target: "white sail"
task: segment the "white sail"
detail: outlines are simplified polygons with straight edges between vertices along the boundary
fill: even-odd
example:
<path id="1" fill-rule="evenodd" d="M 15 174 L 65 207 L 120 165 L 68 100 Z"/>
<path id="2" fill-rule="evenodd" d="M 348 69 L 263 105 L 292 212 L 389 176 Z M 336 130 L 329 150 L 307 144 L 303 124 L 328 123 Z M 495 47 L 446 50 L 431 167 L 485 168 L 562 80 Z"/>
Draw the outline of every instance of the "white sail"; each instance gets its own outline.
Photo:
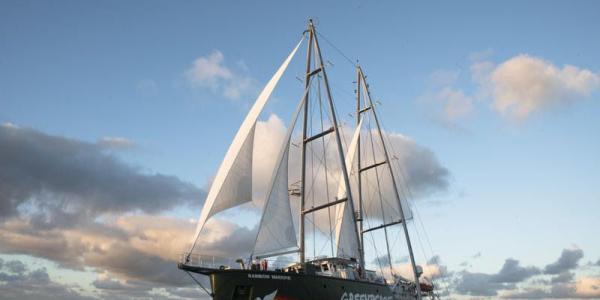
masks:
<path id="1" fill-rule="evenodd" d="M 288 169 L 289 145 L 285 145 L 282 150 L 284 155 L 279 162 L 273 179 L 273 183 L 266 202 L 253 253 L 256 255 L 278 252 L 278 251 L 297 247 L 297 241 L 293 221 L 288 193 Z"/>
<path id="2" fill-rule="evenodd" d="M 267 254 L 274 255 L 283 253 L 298 247 L 291 209 L 288 188 L 288 170 L 289 148 L 293 131 L 299 114 L 309 89 L 307 87 L 291 120 L 272 175 L 261 218 L 253 252 L 253 255 L 259 256 Z"/>
<path id="3" fill-rule="evenodd" d="M 207 220 L 215 214 L 226 209 L 234 207 L 252 200 L 252 159 L 254 132 L 256 122 L 271 94 L 299 47 L 303 39 L 301 39 L 264 88 L 257 98 L 234 138 L 221 165 L 218 170 L 203 207 L 191 244 L 190 252 L 192 252 L 196 244 L 197 239 Z"/>
<path id="4" fill-rule="evenodd" d="M 335 218 L 336 222 L 336 238 L 337 256 L 342 257 L 360 258 L 359 247 L 359 242 L 356 238 L 356 225 L 353 221 L 354 208 L 350 208 L 347 201 L 337 205 Z M 362 118 L 361 118 L 353 136 L 346 155 L 345 160 L 346 167 L 348 174 L 351 174 L 353 163 L 362 126 Z M 342 199 L 346 197 L 347 193 L 342 174 L 340 177 L 340 181 L 338 187 L 337 198 Z"/>

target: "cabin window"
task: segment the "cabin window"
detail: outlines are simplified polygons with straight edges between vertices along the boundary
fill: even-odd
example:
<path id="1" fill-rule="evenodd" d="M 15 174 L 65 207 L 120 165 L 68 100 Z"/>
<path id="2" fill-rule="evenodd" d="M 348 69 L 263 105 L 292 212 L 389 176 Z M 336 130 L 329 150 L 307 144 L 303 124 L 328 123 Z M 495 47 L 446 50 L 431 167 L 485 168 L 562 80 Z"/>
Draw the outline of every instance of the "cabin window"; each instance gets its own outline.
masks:
<path id="1" fill-rule="evenodd" d="M 326 272 L 327 271 L 329 271 L 329 268 L 327 264 L 322 264 L 322 270 Z"/>

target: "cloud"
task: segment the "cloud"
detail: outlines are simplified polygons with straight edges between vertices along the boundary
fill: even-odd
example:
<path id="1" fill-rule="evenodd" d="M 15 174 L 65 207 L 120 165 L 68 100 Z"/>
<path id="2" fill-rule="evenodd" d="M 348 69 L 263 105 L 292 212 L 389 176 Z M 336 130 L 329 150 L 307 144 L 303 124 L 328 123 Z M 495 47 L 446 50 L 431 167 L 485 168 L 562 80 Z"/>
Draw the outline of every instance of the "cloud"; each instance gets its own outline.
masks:
<path id="1" fill-rule="evenodd" d="M 195 225 L 188 220 L 160 215 L 174 208 L 200 203 L 203 198 L 203 192 L 191 184 L 180 180 L 176 177 L 145 172 L 120 160 L 106 149 L 129 145 L 129 141 L 122 138 L 104 138 L 94 143 L 45 134 L 37 130 L 4 124 L 0 129 L 0 190 L 0 253 L 30 255 L 55 262 L 60 267 L 108 274 L 129 288 L 128 295 L 143 295 L 161 287 L 171 286 L 180 287 L 188 286 L 191 282 L 187 275 L 176 268 L 176 261 L 188 242 Z M 7 272 L 1 277 L 12 281 L 1 286 L 8 298 L 41 299 L 53 294 L 62 299 L 75 299 L 82 295 L 72 293 L 73 289 L 48 281 L 44 286 L 36 285 L 29 291 L 17 293 L 18 289 L 30 284 L 30 279 L 23 279 L 24 269 L 20 262 L 11 261 L 0 264 Z M 213 248 L 226 247 L 234 250 L 236 241 L 234 232 L 246 230 L 232 225 L 213 222 L 211 226 L 226 227 L 222 237 L 215 237 L 207 245 Z M 110 283 L 97 281 L 99 287 Z M 107 295 L 107 299 L 119 299 Z"/>
<path id="2" fill-rule="evenodd" d="M 107 147 L 126 143 L 118 138 L 103 139 L 94 143 L 50 135 L 32 129 L 3 125 L 0 129 L 0 163 L 7 168 L 0 169 L 2 219 L 0 219 L 0 253 L 21 254 L 49 260 L 64 268 L 97 272 L 98 278 L 91 284 L 101 298 L 115 299 L 131 297 L 156 298 L 160 296 L 190 293 L 189 287 L 193 282 L 175 266 L 180 255 L 187 247 L 195 225 L 192 221 L 164 214 L 171 209 L 184 206 L 203 198 L 202 191 L 190 184 L 171 176 L 146 173 L 119 160 Z M 430 150 L 417 144 L 409 138 L 398 134 L 389 134 L 388 138 L 394 149 L 394 161 L 406 171 L 406 182 L 418 198 L 443 189 L 448 185 L 448 171 L 442 167 Z M 222 216 L 210 219 L 201 235 L 203 254 L 224 257 L 246 257 L 254 242 L 257 229 L 241 226 Z M 283 121 L 273 114 L 268 119 L 257 124 L 257 155 L 256 182 L 266 182 L 285 131 Z M 433 260 L 424 270 L 433 276 L 446 272 Z M 3 268 L 15 264 L 9 268 L 20 269 L 15 263 L 0 262 Z M 335 170 L 330 176 L 337 179 L 339 173 Z"/>
<path id="3" fill-rule="evenodd" d="M 70 226 L 84 219 L 92 219 L 102 214 L 141 211 L 149 213 L 156 213 L 203 198 L 202 191 L 194 186 L 173 176 L 145 173 L 138 168 L 129 165 L 104 150 L 103 144 L 109 143 L 113 145 L 126 143 L 121 139 L 110 139 L 97 144 L 51 135 L 32 129 L 1 125 L 0 130 L 0 166 L 0 218 L 12 216 L 18 213 L 18 209 L 35 217 L 36 223 L 41 226 Z"/>
<path id="4" fill-rule="evenodd" d="M 193 87 L 199 87 L 208 88 L 214 92 L 219 93 L 226 98 L 236 100 L 247 94 L 252 92 L 255 88 L 255 80 L 250 77 L 239 72 L 234 72 L 224 64 L 224 56 L 220 51 L 216 50 L 205 56 L 201 56 L 194 60 L 191 67 L 185 71 L 184 76 L 189 84 Z"/>
<path id="5" fill-rule="evenodd" d="M 391 160 L 397 160 L 397 166 L 404 176 L 405 184 L 400 186 L 411 190 L 416 197 L 423 197 L 439 191 L 445 191 L 449 185 L 450 172 L 439 161 L 433 151 L 423 146 L 418 144 L 411 138 L 397 133 L 387 132 L 388 142 L 390 150 Z"/>
<path id="6" fill-rule="evenodd" d="M 576 248 L 572 249 L 564 249 L 561 254 L 557 261 L 548 265 L 544 269 L 544 274 L 559 274 L 576 268 L 580 259 L 583 258 L 583 250 Z"/>
<path id="7" fill-rule="evenodd" d="M 577 280 L 573 283 L 557 283 L 548 288 L 527 288 L 522 291 L 518 291 L 510 292 L 504 295 L 503 298 L 512 299 L 596 299 L 600 298 L 600 278 L 582 277 Z"/>
<path id="8" fill-rule="evenodd" d="M 506 259 L 504 265 L 498 273 L 493 275 L 490 279 L 494 282 L 511 283 L 515 283 L 523 281 L 533 276 L 542 273 L 538 268 L 532 266 L 528 267 L 523 267 L 519 265 L 519 261 L 511 258 Z"/>
<path id="9" fill-rule="evenodd" d="M 534 114 L 554 108 L 559 108 L 569 104 L 589 98 L 592 94 L 600 89 L 600 74 L 590 70 L 567 64 L 561 68 L 542 58 L 526 54 L 522 54 L 512 57 L 501 63 L 495 63 L 489 59 L 490 53 L 471 55 L 471 63 L 469 67 L 470 75 L 471 92 L 463 86 L 459 87 L 460 71 L 437 70 L 433 72 L 429 79 L 431 85 L 421 98 L 421 102 L 427 103 L 427 112 L 440 119 L 447 125 L 452 125 L 469 116 L 476 109 L 475 105 L 480 102 L 489 102 L 493 110 L 499 114 L 510 119 L 523 120 Z"/>
<path id="10" fill-rule="evenodd" d="M 436 96 L 436 99 L 442 103 L 443 107 L 443 115 L 447 121 L 455 121 L 464 117 L 468 115 L 472 112 L 473 108 L 473 99 L 465 94 L 462 90 L 456 89 L 450 87 L 446 87 L 439 92 Z"/>
<path id="11" fill-rule="evenodd" d="M 492 275 L 481 273 L 473 273 L 464 271 L 460 274 L 460 278 L 455 286 L 455 291 L 460 294 L 466 295 L 477 296 L 496 296 L 499 290 L 501 290 L 514 287 L 512 285 L 508 285 L 505 283 L 500 282 L 496 282 L 492 280 Z"/>
<path id="12" fill-rule="evenodd" d="M 176 268 L 176 263 L 187 247 L 195 226 L 194 222 L 173 217 L 150 215 L 124 215 L 96 224 L 106 230 L 91 230 L 86 226 L 69 229 L 36 229 L 25 219 L 14 219 L 0 226 L 0 252 L 5 253 L 25 254 L 50 260 L 65 268 L 80 270 L 91 267 L 97 272 L 106 272 L 121 280 L 133 280 L 143 282 L 152 282 L 155 287 L 168 286 L 185 286 L 192 283 L 186 274 Z M 254 241 L 255 232 L 225 220 L 213 219 L 207 225 L 201 236 L 203 254 L 221 257 L 246 257 Z"/>
<path id="13" fill-rule="evenodd" d="M 388 266 L 390 262 L 388 255 L 384 254 L 383 255 L 376 257 L 371 261 L 371 264 L 373 265 L 380 266 L 378 265 L 384 266 Z"/>
<path id="14" fill-rule="evenodd" d="M 442 264 L 440 257 L 436 255 L 431 258 L 423 265 L 421 265 L 423 272 L 421 278 L 433 279 L 434 280 L 441 279 L 445 279 L 452 275 L 448 270 L 447 266 Z M 400 263 L 397 261 L 393 266 L 394 274 L 402 276 L 404 278 L 414 278 L 412 264 L 404 262 Z M 391 274 L 389 271 L 389 267 L 383 266 L 383 274 Z M 391 278 L 388 279 L 392 280 Z"/>
<path id="15" fill-rule="evenodd" d="M 416 201 L 437 192 L 445 191 L 449 185 L 450 172 L 441 164 L 434 153 L 429 149 L 416 143 L 413 139 L 400 134 L 387 132 L 385 133 L 397 182 L 401 190 L 401 197 L 407 197 L 412 196 L 410 200 Z M 259 121 L 256 126 L 256 134 L 255 139 L 253 181 L 254 187 L 255 207 L 262 207 L 262 203 L 277 155 L 281 147 L 286 130 L 284 122 L 277 115 L 270 115 L 266 121 Z M 340 165 L 332 135 L 325 137 L 326 155 L 323 155 L 322 145 L 320 141 L 311 144 L 309 160 L 315 159 L 315 171 L 309 175 L 310 184 L 308 193 L 316 199 L 314 205 L 324 204 L 327 199 L 331 201 L 336 197 L 340 176 Z M 386 169 L 387 165 L 379 168 L 377 174 L 374 168 L 362 174 L 364 189 L 364 204 L 366 216 L 370 218 L 380 220 L 382 215 L 379 200 L 375 193 L 376 177 L 379 175 L 387 221 L 395 221 L 399 219 L 399 211 L 392 184 Z M 300 177 L 300 149 L 292 145 L 290 149 L 289 183 L 299 182 Z M 378 148 L 375 157 L 370 153 L 363 153 L 363 164 L 371 163 L 374 157 L 376 161 L 384 160 Z M 329 232 L 329 225 L 328 218 L 317 218 L 315 222 L 317 227 L 323 232 Z M 346 141 L 350 140 L 354 130 L 343 126 L 341 132 Z M 299 203 L 298 197 L 292 197 L 292 207 L 294 215 L 298 215 Z M 327 172 L 321 167 L 324 156 L 327 161 Z M 335 222 L 335 209 L 331 209 L 332 217 Z M 300 136 L 293 136 L 293 143 L 298 140 Z M 355 180 L 355 176 L 351 173 L 351 180 Z M 358 192 L 353 188 L 353 196 Z M 411 195 L 403 194 L 409 190 Z"/>
<path id="16" fill-rule="evenodd" d="M 570 282 L 574 279 L 575 273 L 566 271 L 561 273 L 556 276 L 552 277 L 551 282 L 552 283 L 563 283 Z"/>
<path id="17" fill-rule="evenodd" d="M 475 100 L 472 96 L 467 94 L 463 89 L 457 87 L 457 81 L 460 75 L 460 71 L 436 70 L 430 76 L 430 85 L 425 93 L 420 98 L 420 102 L 425 105 L 427 112 L 433 119 L 442 123 L 447 127 L 456 127 L 456 124 L 470 115 L 474 111 Z"/>
<path id="18" fill-rule="evenodd" d="M 97 143 L 98 145 L 108 149 L 116 149 L 114 150 L 129 149 L 133 148 L 137 145 L 133 141 L 123 137 L 104 137 L 100 139 L 99 139 Z"/>
<path id="19" fill-rule="evenodd" d="M 73 285 L 66 285 L 55 282 L 51 280 L 45 268 L 40 268 L 30 271 L 23 262 L 16 260 L 10 260 L 3 267 L 0 263 L 0 294 L 2 299 L 30 299 L 34 300 L 39 299 L 46 299 L 50 298 L 57 299 L 73 300 L 96 299 L 81 295 L 78 291 L 81 287 Z M 14 266 L 18 266 L 16 270 Z"/>
<path id="20" fill-rule="evenodd" d="M 522 54 L 511 58 L 497 66 L 489 75 L 489 82 L 493 99 L 493 108 L 502 115 L 518 119 L 524 119 L 534 113 L 587 98 L 600 87 L 600 76 L 589 70 L 570 65 L 566 65 L 560 68 L 542 58 Z"/>
<path id="21" fill-rule="evenodd" d="M 489 297 L 499 297 L 509 299 L 594 299 L 600 297 L 600 278 L 585 276 L 576 279 L 574 271 L 578 268 L 578 262 L 583 256 L 583 251 L 576 248 L 564 249 L 557 261 L 546 266 L 543 271 L 536 267 L 521 267 L 518 261 L 511 258 L 507 259 L 499 272 L 494 274 L 462 272 L 454 279 L 453 287 L 456 293 L 465 295 Z M 549 279 L 547 275 L 555 275 Z"/>
<path id="22" fill-rule="evenodd" d="M 517 259 L 508 258 L 498 273 L 493 274 L 477 273 L 473 273 L 465 271 L 461 272 L 455 287 L 456 291 L 461 294 L 476 296 L 496 296 L 500 290 L 511 289 L 515 288 L 516 284 L 524 281 L 542 272 L 537 267 L 522 267 Z"/>
<path id="23" fill-rule="evenodd" d="M 224 58 L 223 54 L 220 51 L 216 50 L 206 56 L 202 56 L 194 60 L 193 65 L 186 73 L 189 81 L 198 85 L 216 88 L 219 80 L 227 80 L 232 78 L 233 76 L 232 72 L 226 67 L 222 65 Z"/>
<path id="24" fill-rule="evenodd" d="M 26 267 L 25 264 L 18 260 L 13 260 L 5 263 L 4 266 L 7 270 L 13 273 L 21 274 L 26 271 Z"/>

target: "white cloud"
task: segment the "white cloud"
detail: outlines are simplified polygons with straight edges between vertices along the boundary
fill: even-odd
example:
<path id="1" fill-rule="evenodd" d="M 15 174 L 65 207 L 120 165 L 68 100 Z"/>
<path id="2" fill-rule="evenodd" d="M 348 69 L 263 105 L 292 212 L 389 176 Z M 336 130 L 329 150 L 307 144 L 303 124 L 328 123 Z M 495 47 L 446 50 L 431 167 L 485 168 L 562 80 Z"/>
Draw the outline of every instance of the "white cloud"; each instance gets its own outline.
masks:
<path id="1" fill-rule="evenodd" d="M 3 123 L 1 126 L 6 128 L 9 129 L 17 129 L 20 127 L 15 124 L 10 122 L 5 122 L 7 123 Z"/>
<path id="2" fill-rule="evenodd" d="M 449 174 L 448 170 L 441 165 L 432 151 L 418 144 L 413 140 L 403 135 L 394 133 L 387 133 L 388 145 L 398 183 L 402 190 L 400 196 L 404 198 L 404 191 L 410 190 L 414 198 L 409 200 L 416 200 L 433 193 L 446 190 L 448 186 Z M 265 121 L 259 121 L 256 126 L 253 179 L 254 199 L 254 207 L 261 207 L 273 169 L 275 161 L 281 147 L 286 131 L 285 123 L 276 115 L 272 115 Z M 309 205 L 318 205 L 323 204 L 328 200 L 333 201 L 336 196 L 340 177 L 340 165 L 335 144 L 332 139 L 334 135 L 328 135 L 325 140 L 327 167 L 327 172 L 322 168 L 323 152 L 321 141 L 317 141 L 311 144 L 307 161 L 310 169 L 312 157 L 315 161 L 314 168 L 308 176 L 307 192 L 310 196 Z M 365 212 L 368 218 L 379 220 L 382 214 L 376 190 L 377 173 L 373 169 L 362 174 Z M 387 221 L 396 221 L 399 217 L 399 211 L 392 184 L 385 167 L 380 167 L 378 175 L 383 197 L 383 204 L 386 210 L 385 216 Z M 289 184 L 300 181 L 300 149 L 294 145 L 290 146 Z M 376 160 L 369 149 L 362 154 L 363 164 L 384 160 L 377 142 L 375 142 Z M 323 232 L 329 232 L 329 221 L 325 214 L 315 220 L 316 226 Z M 294 215 L 299 215 L 299 197 L 291 197 Z M 350 140 L 354 129 L 343 127 L 341 132 L 346 141 Z M 297 134 L 292 137 L 292 143 L 301 139 Z M 331 209 L 332 220 L 335 220 L 335 209 Z M 354 184 L 352 193 L 356 196 L 357 192 Z M 350 181 L 357 180 L 353 172 Z M 367 133 L 364 138 L 366 143 Z M 311 203 L 314 197 L 315 203 Z"/>
<path id="3" fill-rule="evenodd" d="M 473 108 L 473 98 L 469 96 L 465 95 L 463 91 L 459 89 L 455 89 L 451 87 L 446 87 L 439 92 L 436 97 L 438 101 L 442 102 L 443 108 L 443 114 L 447 121 L 455 121 L 468 115 L 472 112 Z"/>
<path id="4" fill-rule="evenodd" d="M 191 67 L 184 73 L 185 78 L 192 87 L 197 87 L 208 88 L 215 93 L 219 93 L 226 98 L 234 100 L 238 99 L 254 90 L 255 80 L 241 72 L 235 72 L 225 65 L 224 60 L 224 56 L 220 51 L 216 50 L 205 56 L 201 56 L 194 60 Z M 245 67 L 243 67 L 241 71 L 245 71 Z"/>
<path id="5" fill-rule="evenodd" d="M 489 101 L 493 110 L 501 115 L 511 119 L 523 120 L 536 113 L 549 109 L 576 102 L 590 97 L 592 93 L 600 89 L 600 75 L 589 70 L 571 65 L 565 65 L 561 68 L 541 58 L 525 54 L 515 56 L 499 64 L 495 63 L 488 59 L 490 52 L 470 55 L 471 63 L 469 67 L 471 82 L 474 88 L 470 93 L 458 87 L 457 82 L 460 77 L 460 71 L 436 70 L 430 76 L 430 89 L 421 97 L 427 105 L 428 112 L 436 118 L 440 118 L 447 124 L 452 124 L 470 115 L 474 110 L 477 103 L 483 101 Z"/>
<path id="6" fill-rule="evenodd" d="M 496 111 L 505 116 L 518 119 L 524 119 L 534 113 L 563 104 L 567 104 L 587 97 L 600 87 L 600 76 L 589 70 L 570 65 L 566 65 L 560 68 L 543 59 L 525 54 L 521 54 L 509 59 L 496 67 L 489 75 L 489 82 L 493 99 L 493 106 Z"/>
<path id="7" fill-rule="evenodd" d="M 456 83 L 460 76 L 460 71 L 440 70 L 436 70 L 430 76 L 429 81 L 430 85 L 427 92 L 421 98 L 421 102 L 426 105 L 427 112 L 434 120 L 439 121 L 445 125 L 452 125 L 449 127 L 455 127 L 454 125 L 471 114 L 474 108 L 474 98 L 466 93 L 460 88 L 458 88 Z"/>
<path id="8" fill-rule="evenodd" d="M 186 71 L 187 78 L 191 83 L 216 89 L 220 80 L 228 80 L 232 78 L 233 74 L 228 68 L 223 65 L 224 56 L 220 51 L 216 50 L 206 56 L 202 56 L 194 60 L 192 67 Z"/>

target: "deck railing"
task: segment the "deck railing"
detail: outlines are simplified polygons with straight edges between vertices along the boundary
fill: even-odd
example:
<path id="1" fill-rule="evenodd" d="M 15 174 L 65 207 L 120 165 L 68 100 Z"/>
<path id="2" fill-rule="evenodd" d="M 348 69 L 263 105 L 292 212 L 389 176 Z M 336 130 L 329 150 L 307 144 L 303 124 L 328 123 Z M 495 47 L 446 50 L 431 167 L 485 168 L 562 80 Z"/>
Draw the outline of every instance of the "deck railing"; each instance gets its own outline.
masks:
<path id="1" fill-rule="evenodd" d="M 247 268 L 249 264 L 249 259 L 235 258 L 193 253 L 182 253 L 179 262 L 187 266 L 201 267 L 212 268 L 238 269 L 242 269 L 242 265 L 241 262 L 243 262 L 244 267 Z"/>

